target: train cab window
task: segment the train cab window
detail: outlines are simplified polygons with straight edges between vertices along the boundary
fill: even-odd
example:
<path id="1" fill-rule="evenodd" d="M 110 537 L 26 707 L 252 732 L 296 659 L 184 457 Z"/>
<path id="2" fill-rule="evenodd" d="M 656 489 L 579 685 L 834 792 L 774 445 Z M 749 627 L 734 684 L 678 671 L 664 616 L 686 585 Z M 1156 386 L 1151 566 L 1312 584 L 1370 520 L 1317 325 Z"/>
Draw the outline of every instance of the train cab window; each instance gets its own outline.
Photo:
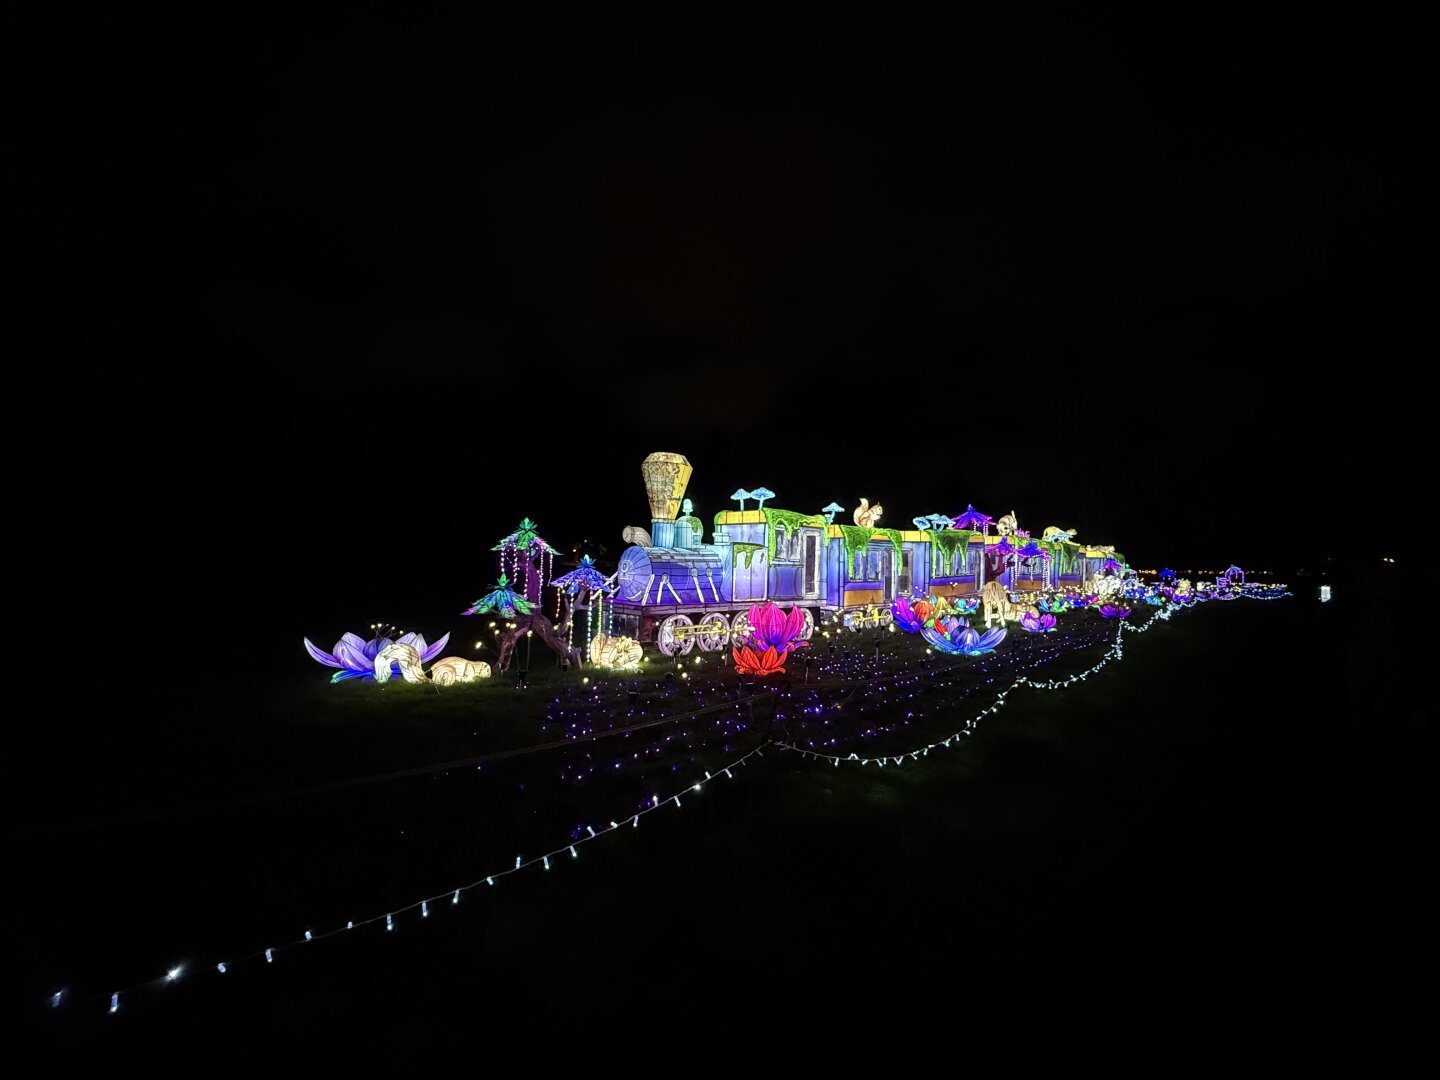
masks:
<path id="1" fill-rule="evenodd" d="M 800 555 L 800 532 L 797 528 L 787 530 L 784 525 L 778 525 L 775 531 L 775 561 L 798 562 Z"/>
<path id="2" fill-rule="evenodd" d="M 867 553 L 865 579 L 871 581 L 879 581 L 886 580 L 890 577 L 891 557 L 891 551 L 872 548 Z"/>
<path id="3" fill-rule="evenodd" d="M 968 573 L 968 551 L 963 548 L 959 548 L 948 554 L 942 551 L 937 561 L 939 568 L 936 576 L 959 576 Z"/>

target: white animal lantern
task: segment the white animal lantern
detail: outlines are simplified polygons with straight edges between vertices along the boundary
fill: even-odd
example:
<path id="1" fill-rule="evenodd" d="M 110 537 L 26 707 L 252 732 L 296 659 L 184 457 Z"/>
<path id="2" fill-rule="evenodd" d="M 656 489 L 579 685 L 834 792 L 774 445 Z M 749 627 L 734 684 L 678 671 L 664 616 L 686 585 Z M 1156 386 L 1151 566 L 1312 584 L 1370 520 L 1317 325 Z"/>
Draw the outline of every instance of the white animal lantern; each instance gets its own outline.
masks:
<path id="1" fill-rule="evenodd" d="M 863 527 L 873 527 L 877 525 L 883 513 L 883 506 L 878 503 L 872 506 L 867 498 L 862 497 L 859 501 L 860 505 L 853 511 L 853 517 L 856 525 Z"/>
<path id="2" fill-rule="evenodd" d="M 398 664 L 404 681 L 412 683 L 425 682 L 420 653 L 411 645 L 397 642 L 393 642 L 380 650 L 375 657 L 375 682 L 382 684 L 387 683 L 391 676 L 391 664 Z"/>
<path id="3" fill-rule="evenodd" d="M 1048 526 L 1043 531 L 1042 538 L 1047 541 L 1072 541 L 1078 531 L 1073 529 L 1065 530 L 1055 526 Z"/>
<path id="4" fill-rule="evenodd" d="M 1102 599 L 1118 595 L 1122 589 L 1122 581 L 1118 576 L 1095 574 L 1089 581 L 1089 591 Z"/>
<path id="5" fill-rule="evenodd" d="M 981 590 L 985 623 L 986 628 L 991 627 L 992 619 L 1002 625 L 1010 621 L 1018 621 L 1024 614 L 1037 615 L 1038 611 L 1035 607 L 1012 602 L 1006 589 L 1000 582 L 991 580 L 984 585 Z"/>
<path id="6" fill-rule="evenodd" d="M 449 686 L 458 683 L 466 683 L 490 677 L 492 672 L 489 663 L 482 661 L 471 661 L 465 658 L 452 656 L 441 659 L 432 665 L 430 673 L 431 680 L 438 686 Z"/>
<path id="7" fill-rule="evenodd" d="M 609 636 L 603 633 L 597 633 L 590 643 L 590 661 L 597 666 L 614 669 L 632 669 L 638 667 L 643 657 L 643 652 L 639 643 L 634 639 L 622 636 Z"/>
<path id="8" fill-rule="evenodd" d="M 997 531 L 1001 537 L 1009 536 L 1014 536 L 1018 527 L 1017 517 L 1013 509 L 1010 513 L 1002 516 L 995 522 Z"/>

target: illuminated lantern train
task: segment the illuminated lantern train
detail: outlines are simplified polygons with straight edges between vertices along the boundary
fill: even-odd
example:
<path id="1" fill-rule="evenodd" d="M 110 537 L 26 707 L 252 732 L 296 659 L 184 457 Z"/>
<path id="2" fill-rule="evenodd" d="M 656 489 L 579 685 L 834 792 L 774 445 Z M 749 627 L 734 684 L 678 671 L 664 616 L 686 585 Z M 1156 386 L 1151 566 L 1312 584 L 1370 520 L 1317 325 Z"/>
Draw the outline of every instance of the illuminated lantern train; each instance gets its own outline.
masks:
<path id="1" fill-rule="evenodd" d="M 727 648 L 732 635 L 744 633 L 750 606 L 768 600 L 805 611 L 804 638 L 810 637 L 818 622 L 863 625 L 889 621 L 889 603 L 897 596 L 976 594 L 987 580 L 999 579 L 1013 593 L 1053 588 L 1077 589 L 1103 570 L 1107 559 L 1124 560 L 1112 550 L 1078 544 L 1061 532 L 1050 546 L 1061 558 L 1050 560 L 986 555 L 989 548 L 1011 551 L 999 535 L 946 536 L 945 532 L 828 523 L 826 513 L 805 514 L 768 507 L 722 511 L 714 516 L 713 542 L 703 543 L 704 526 L 684 497 L 693 468 L 681 454 L 656 452 L 641 465 L 651 512 L 651 529 L 627 527 L 625 539 L 636 541 L 620 555 L 614 600 L 614 633 L 657 645 L 666 656 Z M 861 506 L 867 522 L 878 509 Z"/>

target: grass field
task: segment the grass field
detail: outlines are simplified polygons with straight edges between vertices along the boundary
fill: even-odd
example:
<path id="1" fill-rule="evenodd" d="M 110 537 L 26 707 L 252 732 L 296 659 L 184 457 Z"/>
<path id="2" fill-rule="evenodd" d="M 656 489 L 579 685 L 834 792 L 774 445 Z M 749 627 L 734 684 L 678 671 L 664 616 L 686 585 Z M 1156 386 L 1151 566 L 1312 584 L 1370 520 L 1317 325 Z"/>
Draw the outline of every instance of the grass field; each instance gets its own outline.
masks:
<path id="1" fill-rule="evenodd" d="M 442 695 L 408 687 L 346 686 L 280 682 L 285 692 L 213 703 L 216 728 L 156 734 L 154 758 L 132 747 L 107 791 L 102 754 L 93 747 L 44 777 L 49 786 L 68 778 L 55 827 L 28 820 L 19 840 L 27 884 L 22 981 L 39 992 L 73 984 L 76 1003 L 33 1013 L 37 1054 L 146 1058 L 163 1046 L 203 1053 L 255 1052 L 286 1061 L 346 1059 L 404 1063 L 421 1043 L 559 1052 L 673 1035 L 723 1047 L 761 1031 L 827 1041 L 861 1029 L 878 1039 L 949 1039 L 966 1012 L 1177 1022 L 1220 1016 L 1232 1031 L 1283 1010 L 1337 1016 L 1361 983 L 1373 998 L 1397 957 L 1420 954 L 1410 923 L 1434 897 L 1417 866 L 1425 728 L 1367 726 L 1350 708 L 1329 654 L 1327 612 L 1289 602 L 1212 604 L 1127 641 L 1125 662 L 1061 693 L 1018 692 L 962 746 L 890 769 L 833 767 L 774 750 L 677 808 L 587 846 L 583 858 L 519 875 L 431 915 L 281 952 L 278 960 L 180 980 L 108 1017 L 92 997 L 182 963 L 209 964 L 456 885 L 522 854 L 555 847 L 555 834 L 688 784 L 693 769 L 759 745 L 767 734 L 745 705 L 713 718 L 435 773 L 326 789 L 333 782 L 489 754 L 564 736 L 564 723 L 536 724 L 549 690 L 541 677 L 523 694 L 501 684 Z M 876 746 L 897 750 L 949 732 L 986 701 L 981 673 L 963 704 L 876 713 Z M 688 705 L 688 693 L 656 671 L 637 695 L 648 720 Z M 1099 645 L 1048 664 L 1058 673 L 1094 663 Z M 612 777 L 603 771 L 634 747 L 635 760 Z M 123 824 L 92 824 L 110 806 Z M 888 656 L 892 668 L 925 661 Z"/>

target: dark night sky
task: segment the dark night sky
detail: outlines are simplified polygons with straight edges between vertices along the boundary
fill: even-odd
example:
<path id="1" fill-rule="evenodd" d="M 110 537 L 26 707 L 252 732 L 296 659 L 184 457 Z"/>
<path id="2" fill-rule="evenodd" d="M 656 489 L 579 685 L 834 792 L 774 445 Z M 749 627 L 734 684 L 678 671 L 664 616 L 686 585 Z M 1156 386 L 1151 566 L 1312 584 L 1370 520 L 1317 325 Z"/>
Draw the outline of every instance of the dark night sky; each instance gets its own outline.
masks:
<path id="1" fill-rule="evenodd" d="M 881 500 L 890 525 L 967 504 L 1118 545 L 1137 565 L 1304 564 L 1331 549 L 1327 519 L 1340 505 L 1403 516 L 1407 482 L 1382 464 L 1397 452 L 1391 364 L 1429 355 L 1431 210 L 1421 35 L 1402 24 L 1306 9 L 1282 15 L 1209 6 L 1166 15 L 1064 9 L 851 18 L 824 11 L 756 21 L 715 5 L 687 16 L 504 14 L 481 4 L 425 14 L 375 3 L 324 11 L 92 12 L 54 3 L 8 38 L 6 213 L 18 238 L 21 388 L 56 454 L 19 488 L 35 509 L 41 553 L 85 539 L 73 600 L 106 596 L 156 611 L 219 594 L 228 612 L 284 596 L 286 620 L 357 619 L 414 595 L 459 608 L 494 578 L 488 546 L 527 512 L 560 544 L 596 536 L 618 553 L 620 527 L 647 518 L 637 463 L 652 448 L 685 452 L 696 467 L 691 493 L 708 518 L 735 486 L 769 485 L 787 508 Z"/>

